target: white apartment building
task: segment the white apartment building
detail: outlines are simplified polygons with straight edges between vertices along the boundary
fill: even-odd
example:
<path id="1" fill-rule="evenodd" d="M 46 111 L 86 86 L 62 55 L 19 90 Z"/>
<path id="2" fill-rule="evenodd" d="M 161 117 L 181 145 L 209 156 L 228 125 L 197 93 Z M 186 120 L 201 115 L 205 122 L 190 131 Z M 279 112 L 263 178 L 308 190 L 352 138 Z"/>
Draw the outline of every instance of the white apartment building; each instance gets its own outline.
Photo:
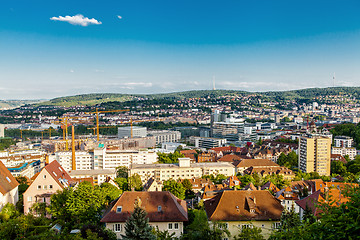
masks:
<path id="1" fill-rule="evenodd" d="M 160 131 L 148 131 L 148 136 L 154 136 L 156 140 L 156 143 L 157 145 L 161 143 L 170 142 L 178 142 L 181 138 L 181 132 L 177 131 L 162 130 Z"/>
<path id="2" fill-rule="evenodd" d="M 75 154 L 76 170 L 86 170 L 95 169 L 95 167 L 93 155 L 91 152 L 83 151 L 76 151 Z M 68 172 L 73 169 L 72 168 L 72 152 L 70 151 L 63 151 L 59 152 L 56 152 L 52 155 L 49 156 L 49 163 L 53 162 L 55 160 Z"/>
<path id="3" fill-rule="evenodd" d="M 119 127 L 118 130 L 118 137 L 119 139 L 124 138 L 131 138 L 129 137 L 136 138 L 142 138 L 147 136 L 147 128 L 145 127 L 141 127 L 134 126 L 130 127 Z M 132 132 L 132 137 L 131 134 L 131 130 Z"/>
<path id="4" fill-rule="evenodd" d="M 193 137 L 194 143 L 195 143 L 195 147 L 206 148 L 222 147 L 223 146 L 227 143 L 227 140 L 223 138 L 213 138 L 197 137 Z"/>
<path id="5" fill-rule="evenodd" d="M 231 176 L 235 175 L 235 168 L 233 164 L 226 162 L 214 162 L 194 163 L 190 163 L 191 158 L 179 158 L 179 164 L 153 164 L 133 165 L 130 169 L 130 175 L 138 174 L 140 176 L 143 183 L 147 182 L 150 178 L 154 178 L 156 182 L 157 181 L 165 181 L 171 179 L 185 179 L 200 178 L 205 175 L 215 175 L 222 174 L 226 176 Z"/>
<path id="6" fill-rule="evenodd" d="M 332 147 L 331 152 L 331 154 L 339 154 L 344 157 L 344 156 L 348 155 L 351 160 L 354 160 L 356 155 L 357 155 L 357 153 L 356 148 L 352 147 Z"/>
<path id="7" fill-rule="evenodd" d="M 108 177 L 109 178 L 114 179 L 116 178 L 116 170 L 112 169 L 96 169 L 92 170 L 71 170 L 68 172 L 71 178 L 75 179 L 84 178 L 92 178 L 95 185 L 100 185 L 106 181 Z"/>
<path id="8" fill-rule="evenodd" d="M 105 169 L 114 169 L 120 166 L 124 166 L 129 167 L 133 164 L 151 164 L 157 162 L 157 155 L 155 151 L 151 150 L 114 150 L 103 148 L 98 148 L 91 152 L 83 151 L 76 151 L 75 154 L 76 170 L 82 170 Z M 62 167 L 67 171 L 73 170 L 72 167 L 72 152 L 57 152 L 49 157 L 49 162 L 57 160 Z"/>
<path id="9" fill-rule="evenodd" d="M 336 136 L 334 139 L 334 144 L 336 148 L 351 148 L 353 145 L 353 139 L 351 137 L 345 136 Z"/>

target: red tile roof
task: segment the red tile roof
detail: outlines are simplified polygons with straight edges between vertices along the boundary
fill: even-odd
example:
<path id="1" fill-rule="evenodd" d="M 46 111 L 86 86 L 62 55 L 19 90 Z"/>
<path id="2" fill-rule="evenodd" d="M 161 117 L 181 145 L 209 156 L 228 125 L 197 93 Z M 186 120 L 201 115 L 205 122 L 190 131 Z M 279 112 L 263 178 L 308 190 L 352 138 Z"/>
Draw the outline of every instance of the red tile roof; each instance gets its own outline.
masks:
<path id="1" fill-rule="evenodd" d="M 240 221 L 263 220 L 279 220 L 281 216 L 283 208 L 279 201 L 272 196 L 267 190 L 256 190 L 252 191 L 223 191 L 213 198 L 204 202 L 205 208 L 207 215 L 208 219 L 212 221 Z"/>
<path id="2" fill-rule="evenodd" d="M 14 178 L 10 172 L 0 160 L 0 192 L 4 195 L 19 185 L 19 184 L 15 178 Z"/>
<path id="3" fill-rule="evenodd" d="M 56 160 L 46 166 L 45 168 L 48 172 L 56 181 L 62 188 L 70 186 L 70 184 L 71 184 L 75 182 L 69 175 L 61 166 Z"/>
<path id="4" fill-rule="evenodd" d="M 129 217 L 134 210 L 134 205 L 135 201 L 139 198 L 142 202 L 141 206 L 147 213 L 147 217 L 149 218 L 149 222 L 179 222 L 188 221 L 186 202 L 183 200 L 177 198 L 172 194 L 167 191 L 159 192 L 124 192 L 116 201 L 113 205 L 107 212 L 101 220 L 101 222 L 126 222 Z M 116 213 L 117 207 L 123 207 L 120 213 Z M 162 210 L 157 209 L 160 205 Z"/>
<path id="5" fill-rule="evenodd" d="M 233 154 L 228 154 L 217 160 L 219 162 L 231 162 L 231 163 L 237 160 L 241 160 L 242 159 L 238 156 Z"/>
<path id="6" fill-rule="evenodd" d="M 266 159 L 243 159 L 235 166 L 239 168 L 257 167 L 277 166 L 279 166 L 279 165 L 275 163 L 270 160 Z"/>

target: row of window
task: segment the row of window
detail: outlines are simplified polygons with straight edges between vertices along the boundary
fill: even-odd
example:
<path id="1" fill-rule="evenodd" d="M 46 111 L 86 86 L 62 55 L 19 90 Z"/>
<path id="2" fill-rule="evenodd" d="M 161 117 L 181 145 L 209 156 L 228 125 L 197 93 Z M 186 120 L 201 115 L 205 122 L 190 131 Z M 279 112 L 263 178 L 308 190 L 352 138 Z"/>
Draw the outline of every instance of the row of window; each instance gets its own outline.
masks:
<path id="1" fill-rule="evenodd" d="M 122 232 L 123 224 L 117 223 L 113 225 L 113 231 L 116 232 Z M 179 223 L 168 223 L 168 230 L 178 230 L 179 228 Z"/>
<path id="2" fill-rule="evenodd" d="M 43 185 L 43 190 L 52 189 L 53 187 L 53 185 Z M 37 190 L 41 190 L 42 188 L 41 184 L 40 186 L 39 184 L 37 187 Z"/>

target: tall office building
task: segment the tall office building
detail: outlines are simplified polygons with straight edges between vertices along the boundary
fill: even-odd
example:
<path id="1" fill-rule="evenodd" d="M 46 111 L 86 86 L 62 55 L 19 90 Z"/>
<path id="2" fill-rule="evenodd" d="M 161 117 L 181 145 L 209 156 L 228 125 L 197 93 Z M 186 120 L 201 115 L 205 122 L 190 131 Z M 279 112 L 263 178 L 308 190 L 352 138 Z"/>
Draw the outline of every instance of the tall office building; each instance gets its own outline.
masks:
<path id="1" fill-rule="evenodd" d="M 324 175 L 329 176 L 330 174 L 331 150 L 331 139 L 327 137 L 322 136 L 318 134 L 308 134 L 308 135 L 300 137 L 299 146 L 299 169 L 303 172 L 309 173 L 312 172 L 316 172 L 320 175 Z"/>
<path id="2" fill-rule="evenodd" d="M 2 124 L 0 124 L 0 138 L 3 138 L 4 136 L 4 125 Z"/>

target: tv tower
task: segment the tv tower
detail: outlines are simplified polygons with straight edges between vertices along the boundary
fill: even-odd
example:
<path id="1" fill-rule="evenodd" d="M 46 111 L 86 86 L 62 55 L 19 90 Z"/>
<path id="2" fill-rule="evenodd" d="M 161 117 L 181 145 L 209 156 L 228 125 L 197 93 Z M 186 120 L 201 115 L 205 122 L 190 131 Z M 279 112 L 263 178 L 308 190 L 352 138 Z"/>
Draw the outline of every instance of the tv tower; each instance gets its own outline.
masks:
<path id="1" fill-rule="evenodd" d="M 215 76 L 213 76 L 213 90 L 216 90 L 215 83 Z"/>

